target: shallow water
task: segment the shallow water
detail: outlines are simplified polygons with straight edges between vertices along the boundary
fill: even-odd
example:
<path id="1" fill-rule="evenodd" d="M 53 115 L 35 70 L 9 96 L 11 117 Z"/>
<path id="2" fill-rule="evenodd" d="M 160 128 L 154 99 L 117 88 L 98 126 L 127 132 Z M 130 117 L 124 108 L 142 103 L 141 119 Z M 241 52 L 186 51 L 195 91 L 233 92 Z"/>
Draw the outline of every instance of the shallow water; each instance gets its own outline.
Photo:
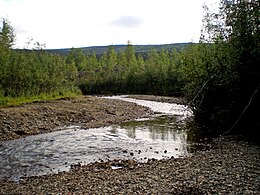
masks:
<path id="1" fill-rule="evenodd" d="M 191 113 L 188 108 L 182 105 L 159 103 L 148 101 L 129 99 L 124 98 L 120 96 L 112 98 L 118 98 L 152 107 L 156 112 L 161 113 L 150 118 L 145 118 L 119 125 L 115 125 L 107 127 L 88 129 L 83 129 L 77 126 L 65 127 L 60 131 L 46 134 L 31 136 L 15 140 L 0 142 L 0 179 L 7 178 L 14 180 L 18 180 L 24 176 L 42 175 L 62 171 L 66 171 L 70 170 L 70 165 L 79 163 L 82 164 L 118 159 L 133 159 L 144 162 L 151 158 L 157 159 L 174 157 L 175 158 L 184 157 L 190 155 L 189 150 L 190 141 L 188 139 L 188 135 L 189 131 L 186 127 L 185 120 Z"/>
<path id="2" fill-rule="evenodd" d="M 179 104 L 162 102 L 151 101 L 135 99 L 133 98 L 128 98 L 127 95 L 123 95 L 121 96 L 116 96 L 104 97 L 107 99 L 112 99 L 121 100 L 138 104 L 139 105 L 150 108 L 152 111 L 165 114 L 172 115 L 178 115 L 183 117 L 181 118 L 185 118 L 191 116 L 192 116 L 192 111 L 187 106 Z"/>

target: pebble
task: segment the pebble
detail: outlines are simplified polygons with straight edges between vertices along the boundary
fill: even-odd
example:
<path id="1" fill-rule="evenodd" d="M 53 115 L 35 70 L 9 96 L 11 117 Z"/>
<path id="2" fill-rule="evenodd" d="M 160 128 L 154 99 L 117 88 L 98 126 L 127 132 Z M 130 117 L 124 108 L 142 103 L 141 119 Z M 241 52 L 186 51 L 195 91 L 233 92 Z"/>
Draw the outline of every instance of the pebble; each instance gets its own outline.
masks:
<path id="1" fill-rule="evenodd" d="M 98 163 L 93 163 L 90 165 L 83 166 L 79 163 L 71 166 L 74 171 L 61 173 L 45 176 L 24 178 L 21 182 L 0 181 L 0 194 L 39 194 L 251 194 L 259 194 L 260 172 L 260 157 L 259 146 L 228 138 L 216 143 L 212 144 L 211 150 L 196 152 L 193 156 L 185 158 L 173 158 L 165 160 L 148 159 L 148 163 L 143 163 L 139 164 L 132 160 L 126 161 L 121 160 L 117 161 Z M 112 169 L 111 166 L 120 166 L 120 169 Z"/>
<path id="2" fill-rule="evenodd" d="M 5 181 L 0 181 L 0 194 L 18 194 L 93 194 L 259 194 L 260 186 L 260 159 L 259 146 L 228 138 L 217 143 L 213 143 L 210 150 L 204 151 L 199 151 L 191 157 L 177 159 L 173 158 L 165 160 L 148 159 L 148 163 L 143 163 L 139 164 L 134 161 L 118 161 L 98 163 L 94 163 L 90 165 L 82 166 L 78 164 L 72 166 L 74 171 L 46 176 L 26 178 L 20 183 L 16 183 Z M 120 169 L 111 169 L 111 165 L 123 167 Z"/>
<path id="3" fill-rule="evenodd" d="M 249 143 L 230 137 L 224 137 L 211 144 L 210 150 L 197 152 L 190 157 L 184 158 L 173 158 L 162 160 L 148 159 L 148 163 L 139 164 L 134 161 L 118 161 L 118 163 L 112 165 L 119 165 L 124 168 L 112 170 L 110 164 L 105 164 L 101 161 L 84 166 L 80 164 L 70 165 L 75 171 L 58 173 L 44 176 L 23 178 L 20 182 L 4 180 L 0 180 L 0 194 L 251 194 L 260 194 L 260 146 Z M 3 132 L 7 131 L 11 133 L 5 138 L 6 134 L 0 136 L 2 140 L 12 138 L 17 138 L 18 134 L 11 134 L 16 130 L 18 125 L 17 120 L 18 115 L 13 108 L 0 109 L 0 114 L 8 120 L 8 129 L 3 124 L 0 128 Z M 28 109 L 28 115 L 31 117 L 29 121 L 33 121 L 32 125 L 37 127 L 41 117 L 37 112 L 41 112 L 42 105 Z M 96 122 L 98 118 L 102 119 L 103 115 L 97 115 L 89 117 L 89 121 Z M 19 130 L 24 132 L 28 129 L 26 123 L 20 123 L 21 127 Z M 71 110 L 77 108 L 77 102 L 76 100 L 70 108 L 69 100 L 66 104 Z M 66 114 L 61 115 L 56 110 L 54 115 L 58 115 L 65 120 L 59 122 L 61 125 L 66 119 Z M 91 99 L 92 102 L 86 99 L 83 103 L 96 103 L 97 100 Z M 143 111 L 130 116 L 133 118 L 142 113 L 146 113 L 144 108 Z M 49 109 L 45 109 L 48 117 L 52 116 Z M 107 108 L 107 104 L 103 103 L 100 107 Z M 75 111 L 76 114 L 82 119 L 82 116 Z M 82 111 L 82 104 L 79 107 Z M 50 111 L 54 113 L 54 108 Z M 2 118 L 0 116 L 0 125 Z M 22 117 L 18 120 L 24 120 Z M 130 154 L 135 155 L 132 151 Z M 110 104 L 118 104 L 118 102 Z M 27 104 L 31 106 L 35 104 Z M 29 116 L 24 115 L 24 118 Z"/>

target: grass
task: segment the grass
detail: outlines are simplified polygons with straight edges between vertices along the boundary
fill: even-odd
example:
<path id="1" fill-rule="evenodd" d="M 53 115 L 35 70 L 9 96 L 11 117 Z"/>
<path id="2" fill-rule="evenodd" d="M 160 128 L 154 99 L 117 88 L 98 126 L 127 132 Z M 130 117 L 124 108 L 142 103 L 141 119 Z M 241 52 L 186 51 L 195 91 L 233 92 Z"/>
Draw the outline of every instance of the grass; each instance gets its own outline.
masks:
<path id="1" fill-rule="evenodd" d="M 71 92 L 72 91 L 68 91 L 64 92 L 58 92 L 50 93 L 46 94 L 46 93 L 35 96 L 31 96 L 11 97 L 0 97 L 0 108 L 2 107 L 6 107 L 17 106 L 26 103 L 43 101 L 52 100 L 63 98 L 74 98 L 78 97 L 82 95 L 79 91 L 75 91 Z"/>

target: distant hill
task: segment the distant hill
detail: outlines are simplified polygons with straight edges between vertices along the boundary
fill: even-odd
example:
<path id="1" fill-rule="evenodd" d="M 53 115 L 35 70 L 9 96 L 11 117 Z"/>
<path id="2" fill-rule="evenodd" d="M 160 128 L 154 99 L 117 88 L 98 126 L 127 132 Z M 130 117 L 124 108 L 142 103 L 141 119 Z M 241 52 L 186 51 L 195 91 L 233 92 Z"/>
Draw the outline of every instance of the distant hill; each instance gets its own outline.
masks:
<path id="1" fill-rule="evenodd" d="M 133 45 L 134 49 L 136 53 L 146 53 L 150 51 L 150 50 L 154 48 L 154 49 L 159 50 L 163 49 L 168 50 L 176 49 L 178 51 L 182 49 L 186 46 L 192 43 L 176 43 L 174 44 L 170 44 L 152 45 Z M 95 52 L 97 56 L 98 55 L 101 55 L 105 53 L 108 49 L 109 46 L 92 46 L 90 47 L 83 47 L 79 48 L 80 50 L 81 48 L 84 53 L 91 53 Z M 65 48 L 63 49 L 47 49 L 46 51 L 53 54 L 66 55 L 70 52 L 71 48 Z M 127 45 L 113 45 L 114 48 L 116 52 L 123 51 L 126 49 Z"/>

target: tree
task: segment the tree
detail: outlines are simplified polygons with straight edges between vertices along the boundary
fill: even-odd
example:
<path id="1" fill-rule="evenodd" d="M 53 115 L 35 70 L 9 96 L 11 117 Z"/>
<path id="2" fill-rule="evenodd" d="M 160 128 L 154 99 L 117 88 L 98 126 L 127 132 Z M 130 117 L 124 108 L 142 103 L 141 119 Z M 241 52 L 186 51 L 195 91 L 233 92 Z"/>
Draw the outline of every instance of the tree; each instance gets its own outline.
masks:
<path id="1" fill-rule="evenodd" d="M 245 129 L 255 129 L 252 131 L 249 130 L 245 133 L 252 134 L 259 134 L 260 127 L 258 114 L 257 114 L 260 108 L 260 97 L 259 93 L 260 81 L 260 28 L 259 24 L 260 12 L 260 2 L 253 0 L 235 0 L 231 2 L 222 1 L 222 12 L 225 16 L 225 25 L 229 31 L 227 31 L 228 37 L 228 43 L 232 48 L 232 66 L 234 66 L 238 74 L 238 84 L 237 82 L 238 89 L 235 95 L 234 112 L 239 113 L 235 122 L 231 129 L 236 126 L 238 130 Z"/>
<path id="2" fill-rule="evenodd" d="M 259 39 L 259 1 L 239 0 L 235 0 L 231 1 L 221 0 L 220 9 L 218 13 L 212 13 L 205 6 L 204 29 L 202 30 L 201 43 L 195 50 L 190 50 L 183 59 L 184 65 L 184 79 L 186 83 L 185 87 L 188 98 L 195 109 L 195 119 L 200 124 L 210 130 L 218 133 L 229 132 L 238 132 L 246 134 L 256 134 L 259 130 L 259 118 L 257 113 L 260 108 L 259 95 L 260 82 L 259 59 L 260 54 Z M 191 54 L 195 54 L 191 58 Z"/>
<path id="3" fill-rule="evenodd" d="M 1 30 L 0 33 L 0 49 L 6 48 L 7 49 L 11 49 L 14 44 L 15 38 L 14 30 L 13 28 L 6 19 L 3 19 L 2 26 L 0 29 Z"/>
<path id="4" fill-rule="evenodd" d="M 89 54 L 86 55 L 87 65 L 87 69 L 85 70 L 91 71 L 95 70 L 98 66 L 98 60 L 94 51 L 93 53 Z"/>
<path id="5" fill-rule="evenodd" d="M 66 58 L 66 63 L 68 64 L 72 64 L 74 62 L 76 66 L 79 71 L 84 70 L 87 68 L 87 62 L 86 57 L 82 50 L 83 49 L 76 48 L 72 48 Z"/>
<path id="6" fill-rule="evenodd" d="M 8 76 L 8 67 L 9 61 L 11 54 L 11 49 L 14 43 L 15 39 L 14 29 L 12 27 L 7 20 L 3 19 L 2 23 L 2 27 L 0 27 L 0 97 L 5 95 L 5 89 L 4 89 L 7 84 L 6 79 Z"/>
<path id="7" fill-rule="evenodd" d="M 131 89 L 134 91 L 136 91 L 137 86 L 138 86 L 136 82 L 136 77 L 138 73 L 138 66 L 136 58 L 134 49 L 132 44 L 129 40 L 125 51 L 126 61 L 126 70 L 125 70 L 127 74 L 127 80 L 126 78 L 127 86 L 128 90 Z"/>
<path id="8" fill-rule="evenodd" d="M 136 66 L 137 62 L 136 64 L 136 58 L 134 48 L 131 42 L 132 41 L 128 41 L 128 42 L 125 52 L 127 63 L 126 65 L 129 67 Z"/>

